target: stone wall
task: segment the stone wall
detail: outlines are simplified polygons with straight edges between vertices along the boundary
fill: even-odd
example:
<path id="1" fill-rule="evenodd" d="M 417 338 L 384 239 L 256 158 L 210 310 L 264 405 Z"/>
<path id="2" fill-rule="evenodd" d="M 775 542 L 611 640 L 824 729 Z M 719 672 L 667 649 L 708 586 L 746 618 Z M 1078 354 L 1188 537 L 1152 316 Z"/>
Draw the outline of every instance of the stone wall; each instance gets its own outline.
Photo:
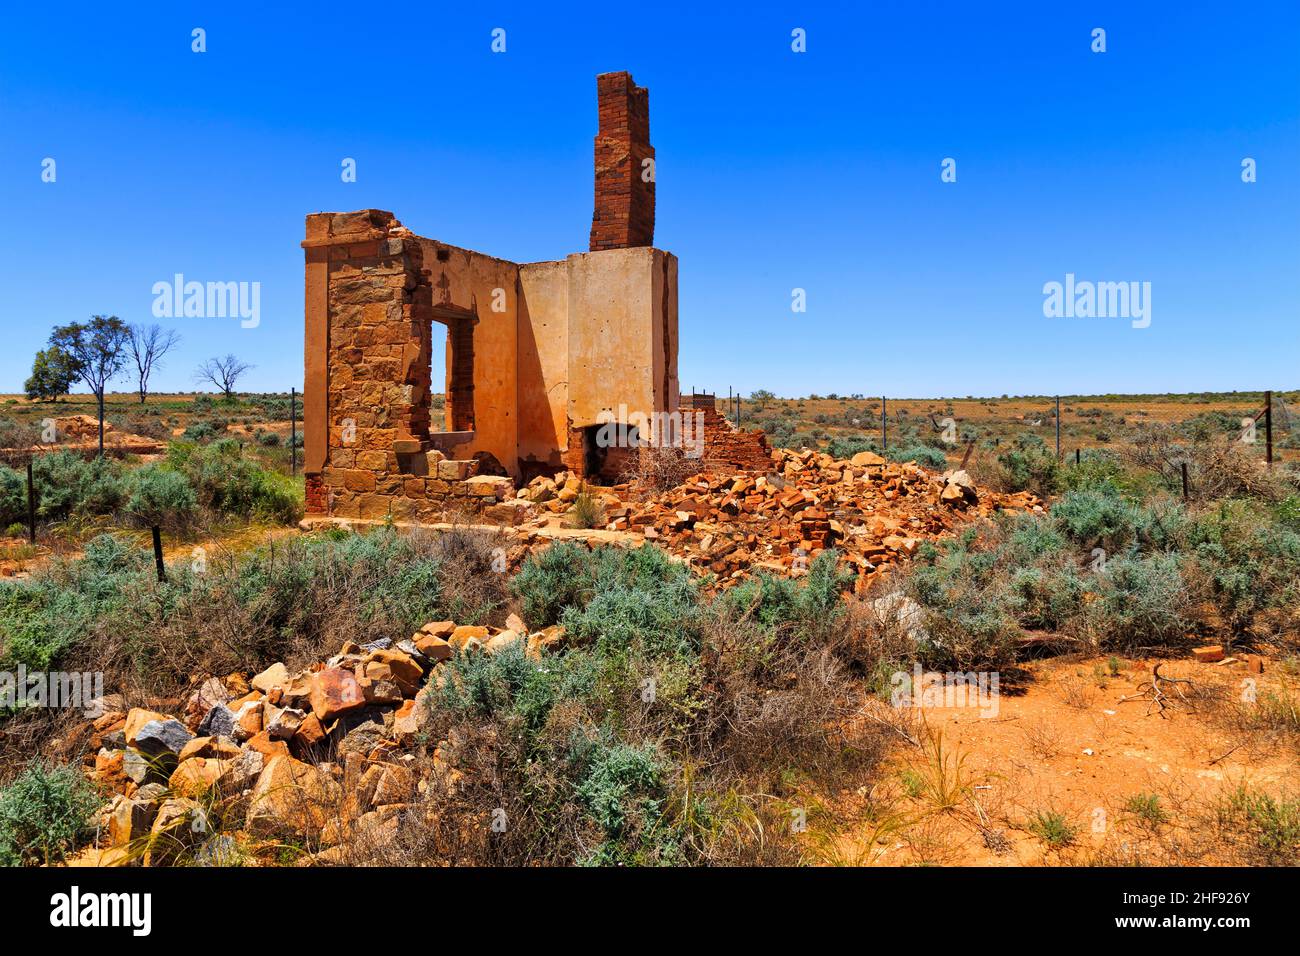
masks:
<path id="1" fill-rule="evenodd" d="M 306 222 L 304 465 L 308 512 L 355 518 L 431 519 L 456 511 L 484 511 L 513 495 L 509 475 L 518 481 L 568 468 L 580 474 L 598 456 L 605 472 L 622 465 L 619 454 L 585 456 L 584 443 L 607 410 L 622 406 L 645 415 L 674 411 L 677 404 L 677 259 L 653 247 L 654 191 L 653 177 L 642 177 L 642 160 L 651 158 L 647 93 L 623 73 L 598 76 L 599 130 L 596 140 L 596 197 L 591 250 L 560 261 L 520 264 L 416 235 L 383 209 L 309 215 Z M 446 382 L 430 381 L 434 322 L 447 328 Z M 445 392 L 445 408 L 432 409 L 431 394 Z"/>
<path id="2" fill-rule="evenodd" d="M 478 511 L 513 494 L 510 479 L 477 475 L 478 460 L 452 460 L 432 446 L 430 424 L 430 368 L 431 328 L 436 308 L 422 241 L 384 210 L 308 216 L 305 247 L 308 265 L 307 347 L 325 351 L 324 369 L 306 382 L 305 450 L 308 512 L 350 518 L 440 519 L 455 511 Z M 315 408 L 323 408 L 324 430 L 317 427 Z"/>

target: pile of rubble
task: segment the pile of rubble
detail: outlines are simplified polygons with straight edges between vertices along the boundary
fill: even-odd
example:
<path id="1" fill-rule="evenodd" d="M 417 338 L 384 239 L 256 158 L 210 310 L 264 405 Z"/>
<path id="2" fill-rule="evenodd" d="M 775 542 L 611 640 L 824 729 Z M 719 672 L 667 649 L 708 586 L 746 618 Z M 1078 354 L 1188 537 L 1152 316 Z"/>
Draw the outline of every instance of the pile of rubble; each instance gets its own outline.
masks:
<path id="1" fill-rule="evenodd" d="M 871 452 L 861 452 L 846 462 L 821 452 L 774 450 L 770 472 L 701 472 L 680 486 L 636 504 L 617 499 L 627 486 L 600 492 L 609 530 L 632 532 L 669 550 L 698 570 L 716 575 L 724 586 L 755 569 L 797 574 L 821 551 L 834 546 L 857 572 L 860 592 L 892 564 L 914 554 L 922 541 L 949 535 L 959 524 L 1002 510 L 1042 510 L 1041 501 L 1030 493 L 998 494 L 978 490 L 965 470 L 953 470 L 938 476 L 912 463 L 891 463 Z M 565 512 L 580 491 L 582 482 L 570 474 L 557 482 L 538 478 L 522 493 L 552 512 Z"/>
<path id="2" fill-rule="evenodd" d="M 46 443 L 44 434 L 38 444 L 22 448 L 9 448 L 2 451 L 27 454 L 61 450 L 67 450 L 80 453 L 98 452 L 99 424 L 98 418 L 82 414 L 53 418 L 54 441 Z M 163 451 L 163 443 L 157 440 L 132 433 L 118 430 L 109 422 L 104 422 L 104 449 L 106 454 L 113 456 L 137 455 L 144 456 L 160 455 Z"/>
<path id="3" fill-rule="evenodd" d="M 340 846 L 359 830 L 396 828 L 401 813 L 432 781 L 410 769 L 429 718 L 431 698 L 452 674 L 449 662 L 455 649 L 491 655 L 519 642 L 534 660 L 565 638 L 558 625 L 532 634 L 515 614 L 502 629 L 434 621 L 398 644 L 385 638 L 362 646 L 346 644 L 338 655 L 294 675 L 280 662 L 250 678 L 240 674 L 202 680 L 174 715 L 146 708 L 110 710 L 83 728 L 88 744 L 85 772 L 113 797 L 100 813 L 98 844 L 73 861 L 74 865 L 168 865 L 184 854 L 198 862 L 223 863 L 239 848 L 289 838 L 322 850 L 313 859 L 338 863 Z M 433 755 L 434 776 L 458 774 L 437 747 Z"/>

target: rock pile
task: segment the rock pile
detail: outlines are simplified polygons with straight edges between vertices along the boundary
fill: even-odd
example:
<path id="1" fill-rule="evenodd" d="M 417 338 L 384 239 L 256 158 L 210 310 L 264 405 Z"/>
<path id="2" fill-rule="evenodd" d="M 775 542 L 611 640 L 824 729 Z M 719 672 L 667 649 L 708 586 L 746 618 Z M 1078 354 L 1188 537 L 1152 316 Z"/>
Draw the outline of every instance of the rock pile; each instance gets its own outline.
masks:
<path id="1" fill-rule="evenodd" d="M 40 444 L 23 448 L 4 449 L 10 452 L 21 452 L 25 454 L 62 450 L 84 453 L 98 450 L 99 422 L 97 418 L 88 415 L 76 414 L 53 419 L 55 441 L 45 444 L 43 436 Z M 157 455 L 163 452 L 163 444 L 155 439 L 116 429 L 110 422 L 104 422 L 104 453 L 115 456 L 135 455 L 146 456 Z"/>
<path id="2" fill-rule="evenodd" d="M 141 707 L 106 712 L 88 726 L 87 776 L 114 795 L 101 812 L 99 844 L 76 862 L 98 865 L 168 865 L 184 853 L 208 862 L 258 841 L 291 838 L 319 847 L 337 847 L 355 826 L 396 826 L 400 811 L 429 784 L 411 771 L 412 745 L 421 740 L 430 716 L 431 697 L 451 676 L 450 660 L 455 649 L 491 655 L 518 643 L 535 659 L 564 640 L 563 628 L 553 627 L 531 633 L 515 614 L 502 629 L 440 621 L 428 623 L 406 640 L 345 645 L 338 655 L 295 674 L 278 662 L 250 678 L 240 674 L 201 680 L 174 714 Z"/>
<path id="3" fill-rule="evenodd" d="M 636 532 L 673 552 L 698 569 L 718 575 L 725 584 L 756 568 L 796 574 L 823 549 L 835 547 L 859 573 L 859 591 L 894 563 L 915 553 L 921 542 L 947 535 L 963 522 L 1003 509 L 1041 509 L 1041 502 L 1029 492 L 1006 495 L 978 491 L 966 471 L 950 471 L 938 476 L 911 463 L 892 463 L 871 452 L 861 452 L 848 461 L 810 450 L 798 451 L 775 450 L 771 474 L 701 472 L 681 486 L 640 504 L 606 508 L 610 529 Z"/>

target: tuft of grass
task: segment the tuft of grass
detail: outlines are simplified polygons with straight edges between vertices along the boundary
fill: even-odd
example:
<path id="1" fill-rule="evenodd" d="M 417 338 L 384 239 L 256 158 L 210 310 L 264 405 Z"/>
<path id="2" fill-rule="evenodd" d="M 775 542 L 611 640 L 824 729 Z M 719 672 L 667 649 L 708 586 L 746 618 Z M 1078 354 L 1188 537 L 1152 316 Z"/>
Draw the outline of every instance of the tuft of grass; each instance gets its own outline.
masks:
<path id="1" fill-rule="evenodd" d="M 945 748 L 942 729 L 935 729 L 926 735 L 923 744 L 926 755 L 926 763 L 921 772 L 921 797 L 939 811 L 953 810 L 966 800 L 974 789 L 970 776 L 965 766 L 968 757 L 957 748 L 950 750 Z"/>
<path id="2" fill-rule="evenodd" d="M 592 529 L 602 527 L 605 523 L 605 510 L 598 497 L 590 493 L 584 485 L 574 500 L 569 513 L 569 521 L 571 527 L 582 529 Z"/>
<path id="3" fill-rule="evenodd" d="M 1039 811 L 1033 814 L 1027 824 L 1027 830 L 1052 849 L 1060 849 L 1073 845 L 1078 837 L 1078 828 L 1061 813 L 1054 810 Z"/>
<path id="4" fill-rule="evenodd" d="M 1159 797 L 1155 794 L 1147 793 L 1140 793 L 1130 796 L 1124 803 L 1124 810 L 1150 829 L 1157 829 L 1162 825 L 1169 822 L 1170 817 L 1161 805 Z"/>
<path id="5" fill-rule="evenodd" d="M 1217 820 L 1222 832 L 1234 843 L 1245 860 L 1252 865 L 1293 866 L 1300 862 L 1300 801 L 1285 795 L 1275 797 L 1243 785 L 1221 800 L 1217 808 Z"/>

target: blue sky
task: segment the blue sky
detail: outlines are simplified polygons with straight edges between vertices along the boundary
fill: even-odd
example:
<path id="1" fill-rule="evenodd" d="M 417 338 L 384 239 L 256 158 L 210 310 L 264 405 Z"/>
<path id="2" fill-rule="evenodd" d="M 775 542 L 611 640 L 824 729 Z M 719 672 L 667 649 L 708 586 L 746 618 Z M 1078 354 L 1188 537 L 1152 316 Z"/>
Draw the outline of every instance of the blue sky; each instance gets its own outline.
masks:
<path id="1" fill-rule="evenodd" d="M 245 386 L 271 390 L 302 384 L 302 217 L 319 210 L 390 209 L 418 233 L 518 261 L 553 259 L 588 247 L 597 72 L 626 69 L 649 90 L 658 187 L 656 244 L 680 257 L 680 372 L 683 388 L 915 396 L 1300 388 L 1300 2 L 1252 3 L 991 3 L 747 4 L 730 14 L 698 4 L 484 5 L 482 10 L 448 10 L 444 4 L 315 4 L 290 13 L 266 4 L 13 5 L 0 35 L 0 325 L 0 391 L 18 391 L 51 326 L 102 312 L 151 323 L 152 284 L 169 278 L 261 282 L 261 325 L 243 330 L 236 319 L 166 319 L 184 338 L 153 382 L 159 390 L 187 390 L 200 360 L 230 351 L 255 364 Z M 1081 280 L 1151 282 L 1151 326 L 1135 330 L 1125 318 L 1044 318 L 1042 286 L 1070 273 Z M 357 159 L 358 182 L 340 182 L 342 158 Z M 207 53 L 190 52 L 192 28 L 207 30 Z M 490 52 L 492 28 L 506 29 L 506 54 Z M 1257 160 L 1258 182 L 1241 182 L 1242 158 Z M 793 28 L 807 30 L 807 53 L 790 51 Z M 944 158 L 957 160 L 957 183 L 940 182 Z M 807 312 L 791 312 L 793 288 L 806 289 Z M 1106 29 L 1106 53 L 1091 52 L 1093 28 Z M 40 181 L 44 158 L 56 159 L 57 181 Z"/>

